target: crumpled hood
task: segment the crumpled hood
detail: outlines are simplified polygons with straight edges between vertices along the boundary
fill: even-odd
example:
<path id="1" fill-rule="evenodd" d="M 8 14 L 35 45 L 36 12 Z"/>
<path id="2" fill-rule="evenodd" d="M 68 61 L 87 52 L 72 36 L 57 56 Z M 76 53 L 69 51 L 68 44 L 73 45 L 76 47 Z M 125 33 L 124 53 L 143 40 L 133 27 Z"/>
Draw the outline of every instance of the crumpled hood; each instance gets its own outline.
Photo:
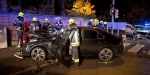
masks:
<path id="1" fill-rule="evenodd" d="M 38 38 L 47 39 L 47 40 L 50 39 L 50 35 L 47 35 L 50 33 L 47 31 L 36 31 L 32 32 L 26 32 L 26 34 L 28 37 L 32 37 L 33 36 Z"/>

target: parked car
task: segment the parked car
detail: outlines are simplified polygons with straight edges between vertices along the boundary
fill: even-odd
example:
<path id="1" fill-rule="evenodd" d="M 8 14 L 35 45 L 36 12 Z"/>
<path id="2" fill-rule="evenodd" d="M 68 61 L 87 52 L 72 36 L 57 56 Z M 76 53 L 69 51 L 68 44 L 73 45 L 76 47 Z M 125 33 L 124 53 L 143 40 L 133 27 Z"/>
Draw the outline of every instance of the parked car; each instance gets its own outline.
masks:
<path id="1" fill-rule="evenodd" d="M 123 44 L 122 38 L 109 33 L 104 31 L 97 28 L 86 27 L 82 26 L 78 26 L 80 37 L 80 46 L 79 48 L 81 57 L 84 56 L 96 56 L 102 61 L 109 61 L 113 59 L 114 54 L 122 53 L 124 49 Z M 69 55 L 69 51 L 68 53 L 69 47 L 69 38 L 68 38 L 71 31 L 70 30 L 66 30 L 62 33 L 57 33 L 57 35 L 52 35 L 44 31 L 37 31 L 33 33 L 32 32 L 27 34 L 29 37 L 34 36 L 34 39 L 30 38 L 30 41 L 22 46 L 19 50 L 21 53 L 23 57 L 30 56 L 32 59 L 37 60 L 45 60 L 48 58 L 52 58 L 50 57 L 57 58 L 61 61 L 63 61 L 63 56 L 68 55 Z M 50 36 L 47 36 L 48 35 Z M 34 40 L 36 41 L 33 41 Z"/>

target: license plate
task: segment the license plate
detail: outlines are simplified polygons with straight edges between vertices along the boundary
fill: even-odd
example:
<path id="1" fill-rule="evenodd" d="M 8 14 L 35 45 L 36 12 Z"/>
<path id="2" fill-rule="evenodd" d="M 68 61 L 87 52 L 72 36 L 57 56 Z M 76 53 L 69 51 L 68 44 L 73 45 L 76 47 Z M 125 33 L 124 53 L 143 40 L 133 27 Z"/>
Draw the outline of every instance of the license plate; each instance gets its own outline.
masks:
<path id="1" fill-rule="evenodd" d="M 0 34 L 0 38 L 2 38 L 2 34 Z"/>

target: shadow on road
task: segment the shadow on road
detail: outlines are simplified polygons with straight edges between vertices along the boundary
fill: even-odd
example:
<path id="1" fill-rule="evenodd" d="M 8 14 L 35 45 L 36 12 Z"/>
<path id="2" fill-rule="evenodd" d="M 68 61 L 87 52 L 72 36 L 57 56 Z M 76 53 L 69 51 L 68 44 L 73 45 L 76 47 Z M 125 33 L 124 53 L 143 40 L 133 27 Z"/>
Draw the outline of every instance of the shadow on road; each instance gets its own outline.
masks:
<path id="1" fill-rule="evenodd" d="M 107 62 L 103 62 L 101 61 L 96 57 L 82 57 L 80 60 L 80 67 L 79 65 L 78 69 L 92 69 L 97 68 L 110 67 L 123 65 L 124 61 L 123 59 L 122 59 L 118 56 L 114 56 L 114 59 L 113 57 L 112 61 Z M 71 58 L 69 58 L 65 60 L 64 65 L 66 67 L 69 69 L 71 69 L 77 66 L 74 66 L 72 62 L 71 63 Z"/>

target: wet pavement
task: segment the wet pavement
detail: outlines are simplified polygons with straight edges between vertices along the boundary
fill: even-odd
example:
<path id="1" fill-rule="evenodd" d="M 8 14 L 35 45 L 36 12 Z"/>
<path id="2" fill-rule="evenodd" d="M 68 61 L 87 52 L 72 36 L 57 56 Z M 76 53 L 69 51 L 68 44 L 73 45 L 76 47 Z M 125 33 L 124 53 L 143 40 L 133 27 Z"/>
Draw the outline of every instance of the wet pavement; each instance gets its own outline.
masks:
<path id="1" fill-rule="evenodd" d="M 20 74 L 22 75 L 29 72 L 30 73 L 36 68 L 37 68 L 38 65 L 42 68 L 47 65 L 50 65 L 45 61 L 36 61 L 36 62 L 34 61 L 30 58 L 21 59 L 17 58 L 14 56 L 13 55 L 17 50 L 17 48 L 15 47 L 8 47 L 10 48 L 6 48 L 0 49 L 0 75 L 20 75 Z"/>

